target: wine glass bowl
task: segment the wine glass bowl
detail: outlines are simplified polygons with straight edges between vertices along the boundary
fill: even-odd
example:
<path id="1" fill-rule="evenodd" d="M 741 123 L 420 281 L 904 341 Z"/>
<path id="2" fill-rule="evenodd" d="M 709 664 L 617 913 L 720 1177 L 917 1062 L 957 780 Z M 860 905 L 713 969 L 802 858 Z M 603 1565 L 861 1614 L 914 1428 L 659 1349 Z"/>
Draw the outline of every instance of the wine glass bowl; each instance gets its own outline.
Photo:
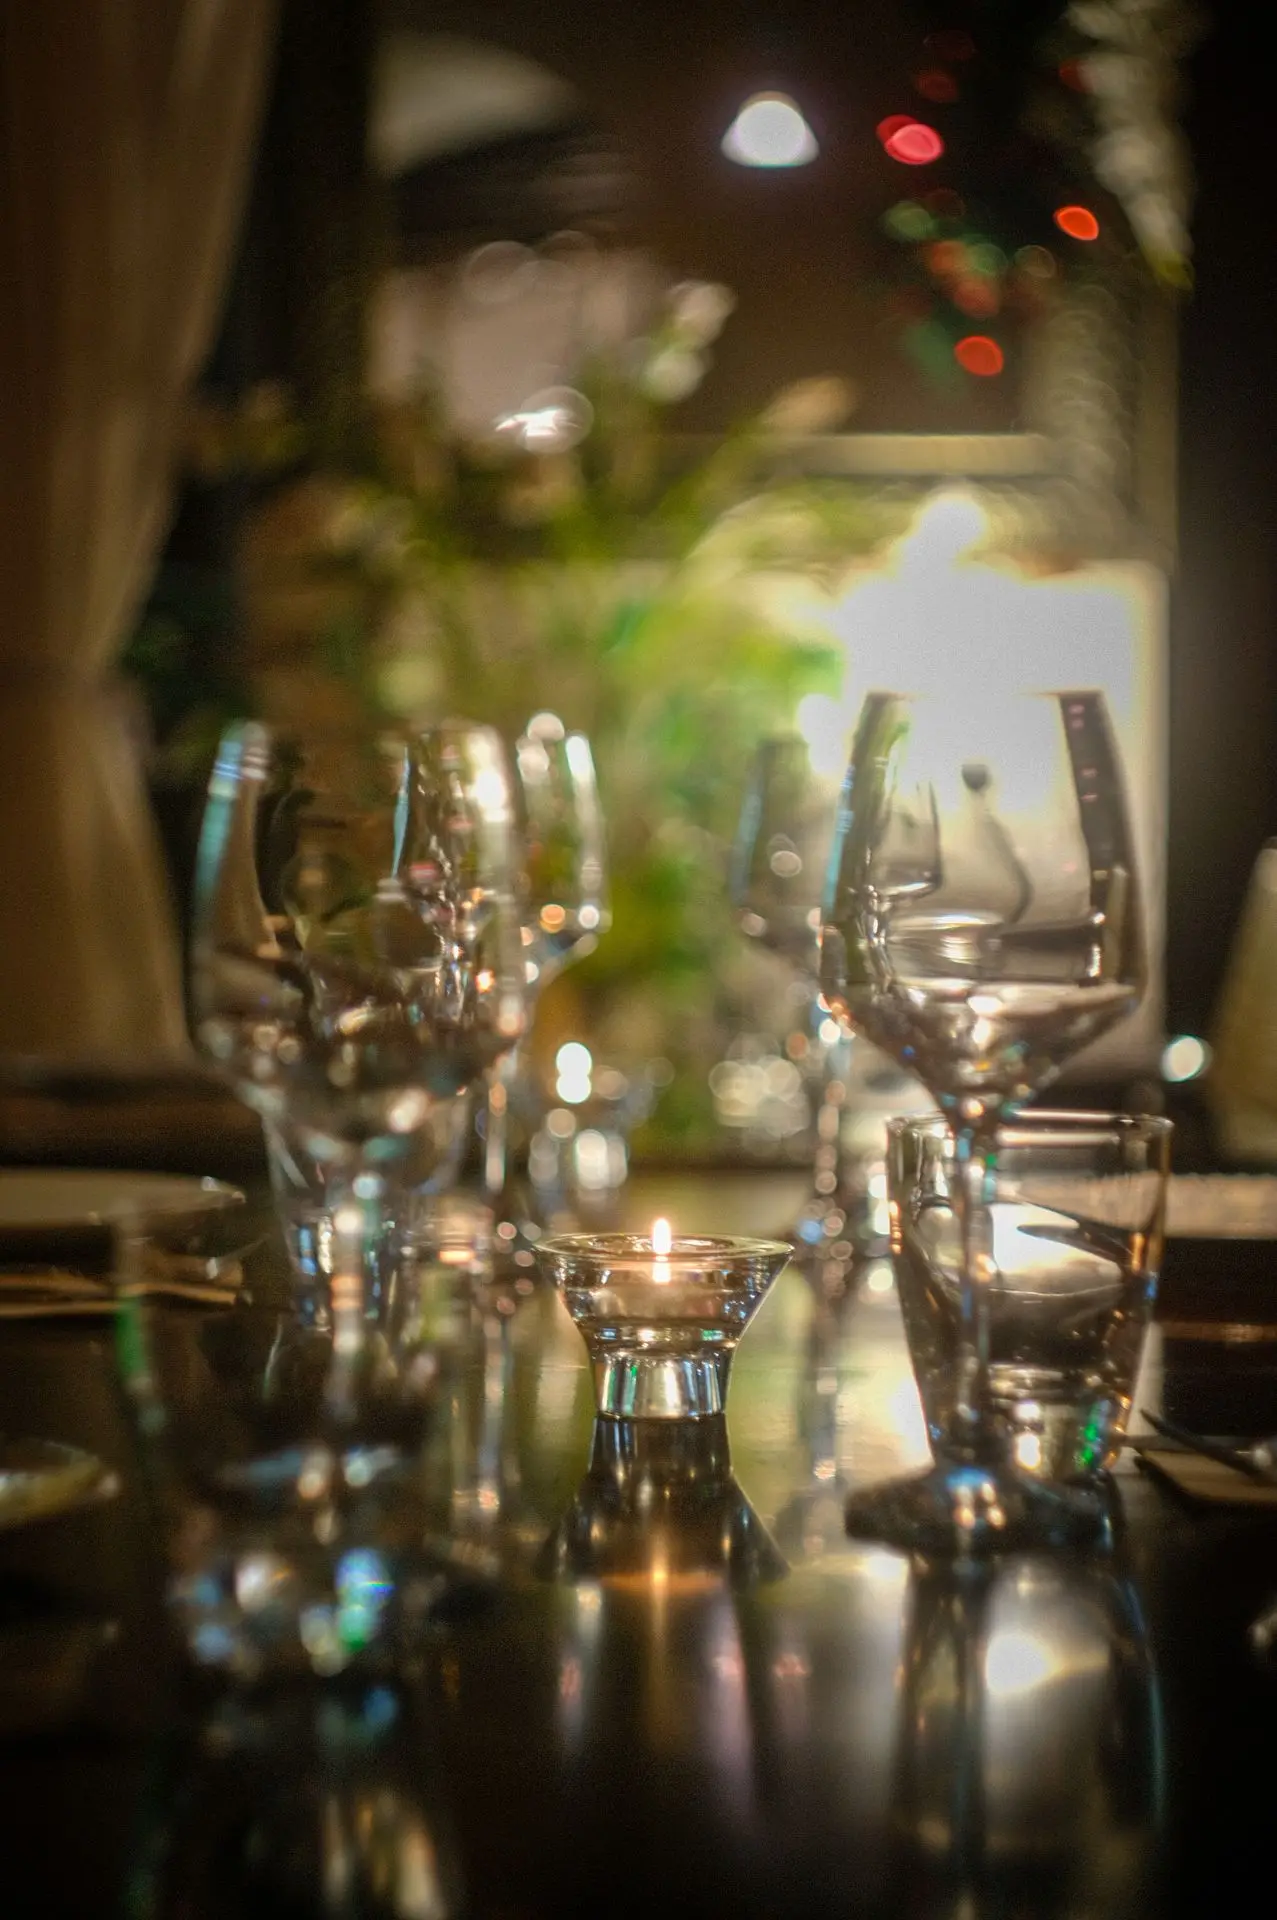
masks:
<path id="1" fill-rule="evenodd" d="M 514 758 L 515 792 L 522 857 L 519 892 L 527 997 L 533 1005 L 543 988 L 567 966 L 590 953 L 609 925 L 605 832 L 592 753 L 585 734 L 569 731 L 555 713 L 534 714 L 516 745 Z M 506 1228 L 529 1216 L 528 1196 L 510 1190 L 510 1110 L 517 1101 L 520 1062 L 513 1054 L 504 1059 L 489 1082 L 483 1118 L 483 1188 L 489 1208 Z M 523 1095 L 538 1098 L 536 1077 L 523 1074 Z M 512 1252 L 499 1234 L 495 1245 Z"/>
<path id="2" fill-rule="evenodd" d="M 1075 1053 L 1135 1009 L 1146 985 L 1146 955 L 1132 840 L 1117 761 L 1101 694 L 1085 693 L 998 695 L 982 711 L 976 733 L 992 733 L 988 752 L 972 749 L 963 712 L 938 697 L 872 693 L 863 711 L 842 808 L 840 853 L 821 937 L 821 990 L 839 1015 L 917 1073 L 942 1109 L 968 1124 L 1009 1112 L 1047 1086 Z"/>
<path id="3" fill-rule="evenodd" d="M 516 1042 L 524 1025 L 523 962 L 514 897 L 513 815 L 500 742 L 489 730 L 448 722 L 408 737 L 296 739 L 248 722 L 227 732 L 212 778 L 197 867 L 193 986 L 198 1040 L 247 1102 L 268 1120 L 287 1121 L 319 1161 L 371 1151 L 382 1165 L 419 1145 L 436 1103 L 453 1099 L 492 1061 Z"/>
<path id="4" fill-rule="evenodd" d="M 797 1240 L 814 1255 L 821 1247 L 841 1250 L 819 1267 L 822 1287 L 841 1268 L 843 1280 L 855 1259 L 883 1250 L 881 1210 L 873 1191 L 880 1188 L 885 1136 L 878 1116 L 888 1111 L 867 1088 L 869 1080 L 900 1069 L 879 1058 L 875 1072 L 873 1049 L 838 1033 L 819 994 L 821 902 L 838 813 L 840 773 L 830 772 L 829 740 L 812 743 L 800 732 L 765 737 L 757 747 L 746 786 L 731 863 L 730 895 L 742 933 L 790 968 L 790 995 L 806 1002 L 808 1029 L 800 1055 L 816 1140 L 812 1190 L 792 1228 Z"/>
<path id="5" fill-rule="evenodd" d="M 765 738 L 758 746 L 746 790 L 732 863 L 731 893 L 742 932 L 812 976 L 817 971 L 821 889 L 833 836 L 837 804 L 837 780 L 823 780 L 814 768 L 810 747 L 801 734 Z"/>
<path id="6" fill-rule="evenodd" d="M 547 712 L 533 716 L 515 748 L 516 793 L 524 851 L 522 898 L 530 986 L 542 987 L 572 960 L 588 953 L 609 925 L 604 826 L 592 753 L 585 734 L 568 731 L 558 716 Z"/>

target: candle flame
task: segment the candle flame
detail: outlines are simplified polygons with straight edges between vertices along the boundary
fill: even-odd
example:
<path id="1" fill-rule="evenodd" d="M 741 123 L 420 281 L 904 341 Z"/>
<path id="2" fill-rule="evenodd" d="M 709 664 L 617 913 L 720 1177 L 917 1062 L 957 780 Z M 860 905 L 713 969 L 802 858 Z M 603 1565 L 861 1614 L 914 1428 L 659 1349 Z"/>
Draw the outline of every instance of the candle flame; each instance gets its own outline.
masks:
<path id="1" fill-rule="evenodd" d="M 651 1231 L 651 1244 L 653 1252 L 658 1255 L 665 1256 L 671 1252 L 672 1244 L 672 1229 L 668 1219 L 661 1217 L 654 1221 Z"/>

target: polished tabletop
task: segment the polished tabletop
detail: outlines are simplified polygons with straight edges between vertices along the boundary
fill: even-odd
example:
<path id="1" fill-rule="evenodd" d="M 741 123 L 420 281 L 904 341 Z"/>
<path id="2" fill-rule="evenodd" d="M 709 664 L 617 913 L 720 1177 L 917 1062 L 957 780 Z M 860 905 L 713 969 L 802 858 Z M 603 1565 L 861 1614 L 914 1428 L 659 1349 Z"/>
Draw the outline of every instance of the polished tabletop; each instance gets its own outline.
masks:
<path id="1" fill-rule="evenodd" d="M 847 1491 L 927 1455 L 889 1267 L 878 1262 L 826 1297 L 819 1267 L 790 1267 L 740 1348 L 725 1424 L 594 1423 L 583 1347 L 556 1298 L 538 1287 L 493 1298 L 475 1322 L 449 1455 L 457 1583 L 415 1671 L 399 1686 L 346 1684 L 310 1700 L 197 1701 L 170 1651 L 128 1430 L 116 1392 L 109 1322 L 0 1327 L 0 1394 L 9 1431 L 39 1431 L 96 1448 L 121 1468 L 123 1492 L 108 1504 L 0 1538 L 0 1913 L 11 1915 L 350 1913 L 561 1917 L 596 1911 L 805 1916 L 1194 1916 L 1217 1912 L 1248 1882 L 1268 1902 L 1277 1742 L 1277 1670 L 1256 1653 L 1249 1627 L 1277 1589 L 1277 1511 L 1191 1507 L 1127 1456 L 1116 1474 L 1119 1515 L 1112 1543 L 1089 1557 L 1020 1556 L 960 1568 L 847 1541 L 840 1516 Z M 1277 1427 L 1277 1346 L 1188 1340 L 1154 1329 L 1138 1400 L 1196 1414 L 1227 1403 L 1237 1427 Z M 627 1203 L 636 1222 L 659 1200 L 686 1227 L 777 1228 L 796 1197 L 792 1179 L 637 1186 Z"/>

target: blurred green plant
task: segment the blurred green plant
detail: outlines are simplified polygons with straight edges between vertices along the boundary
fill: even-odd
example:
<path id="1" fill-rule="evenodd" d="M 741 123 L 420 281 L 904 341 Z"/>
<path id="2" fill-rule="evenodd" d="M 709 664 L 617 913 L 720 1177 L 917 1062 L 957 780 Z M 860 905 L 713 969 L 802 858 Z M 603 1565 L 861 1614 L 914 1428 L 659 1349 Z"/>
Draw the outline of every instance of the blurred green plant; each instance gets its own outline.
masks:
<path id="1" fill-rule="evenodd" d="M 448 710 L 496 724 L 511 741 L 544 709 L 591 737 L 608 824 L 613 923 L 592 954 L 548 989 L 538 1021 L 543 1046 L 582 1037 L 600 1058 L 669 1057 L 675 1069 L 644 1144 L 683 1148 L 709 1144 L 715 1131 L 707 1074 L 776 977 L 737 934 L 726 898 L 725 871 L 749 759 L 759 737 L 789 724 L 803 694 L 839 691 L 845 663 L 819 612 L 843 573 L 901 533 L 912 507 L 875 489 L 776 477 L 777 456 L 789 443 L 839 426 L 855 399 L 844 381 L 802 380 L 726 435 L 699 445 L 669 433 L 669 408 L 701 378 L 708 346 L 732 306 L 728 290 L 689 282 L 673 290 L 650 336 L 579 370 L 575 386 L 547 389 L 478 441 L 456 433 L 429 378 L 408 401 L 371 406 L 359 449 L 340 476 L 296 465 L 306 435 L 278 394 L 254 394 L 232 417 L 207 408 L 194 433 L 205 476 L 287 464 L 286 478 L 256 517 L 246 595 L 247 675 L 272 709 L 331 712 L 334 697 L 372 715 L 409 720 Z M 155 656 L 135 649 L 133 667 L 160 692 Z"/>

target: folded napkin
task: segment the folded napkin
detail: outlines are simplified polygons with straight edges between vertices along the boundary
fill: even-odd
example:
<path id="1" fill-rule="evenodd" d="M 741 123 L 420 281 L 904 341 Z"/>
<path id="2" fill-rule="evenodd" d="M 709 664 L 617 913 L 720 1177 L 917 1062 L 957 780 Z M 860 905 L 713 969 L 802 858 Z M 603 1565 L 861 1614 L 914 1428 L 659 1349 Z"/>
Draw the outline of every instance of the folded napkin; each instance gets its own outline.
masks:
<path id="1" fill-rule="evenodd" d="M 99 1317 L 116 1312 L 121 1302 L 121 1292 L 109 1276 L 88 1275 L 61 1268 L 39 1269 L 28 1267 L 0 1271 L 0 1320 Z M 197 1258 L 164 1254 L 153 1259 L 131 1290 L 205 1306 L 232 1305 L 242 1285 L 243 1272 L 238 1260 L 221 1260 L 213 1264 Z"/>

